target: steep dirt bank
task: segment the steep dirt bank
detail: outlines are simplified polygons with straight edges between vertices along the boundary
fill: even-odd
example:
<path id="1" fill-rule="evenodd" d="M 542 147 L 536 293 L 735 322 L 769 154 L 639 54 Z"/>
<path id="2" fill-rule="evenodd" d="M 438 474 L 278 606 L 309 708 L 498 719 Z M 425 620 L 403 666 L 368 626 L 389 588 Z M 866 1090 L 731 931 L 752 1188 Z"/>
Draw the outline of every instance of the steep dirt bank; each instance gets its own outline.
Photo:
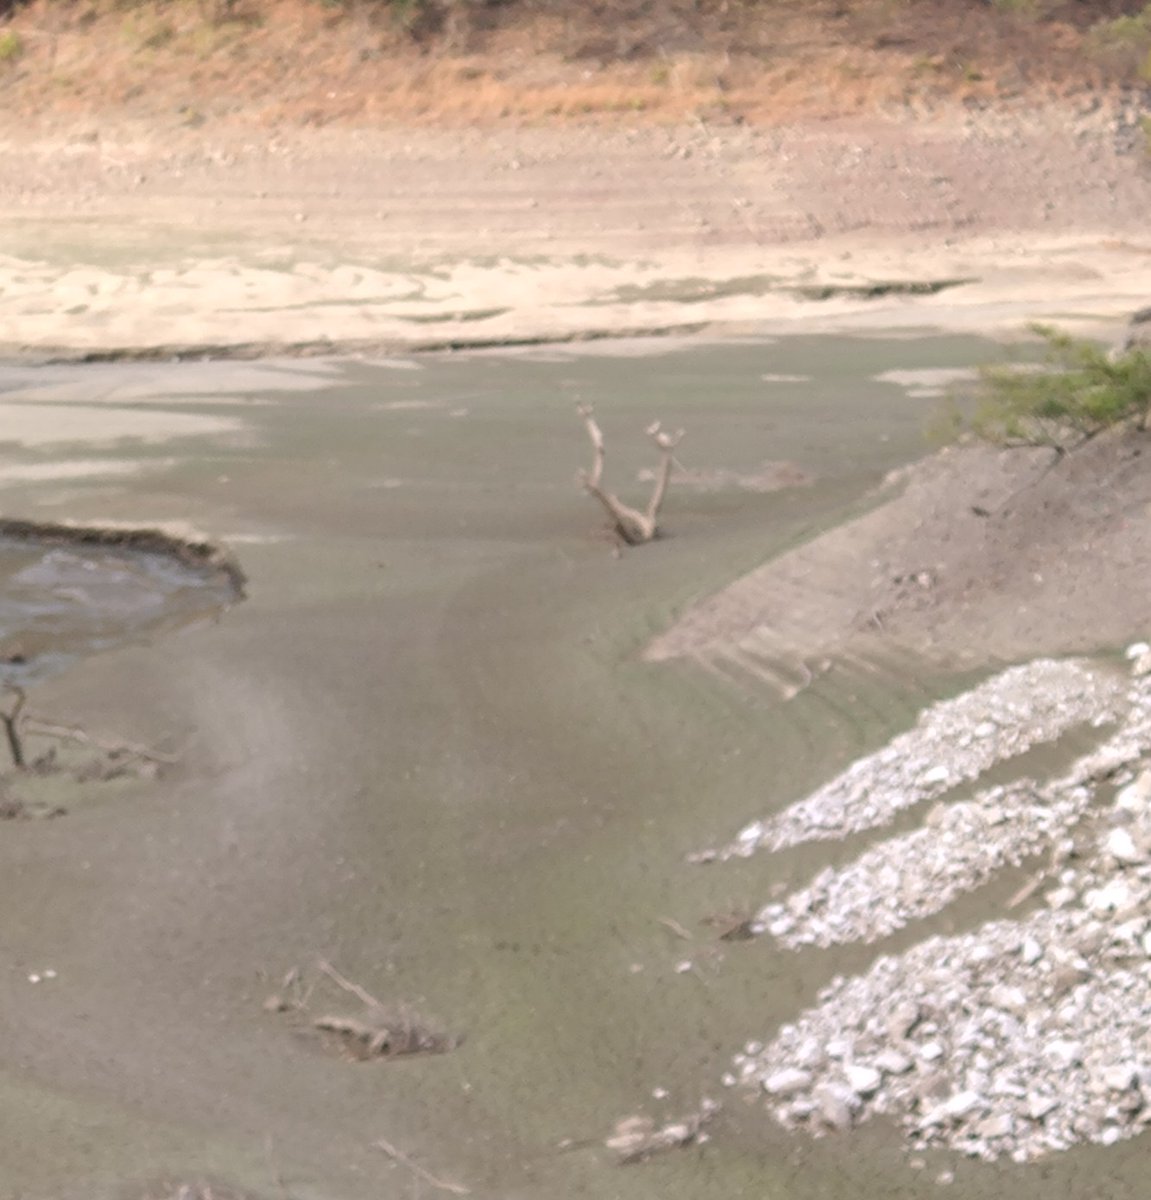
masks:
<path id="1" fill-rule="evenodd" d="M 1146 514 L 1151 501 L 1151 457 L 1145 433 L 1106 436 L 1058 463 L 1049 450 L 1002 450 L 985 447 L 953 448 L 906 471 L 892 484 L 900 490 L 887 504 L 763 566 L 699 605 L 649 647 L 648 657 L 660 659 L 690 655 L 762 658 L 797 664 L 848 651 L 873 653 L 884 645 L 898 645 L 959 666 L 981 665 L 1037 654 L 1087 651 L 1136 639 L 1151 627 L 1151 609 L 1143 583 L 1151 564 Z"/>

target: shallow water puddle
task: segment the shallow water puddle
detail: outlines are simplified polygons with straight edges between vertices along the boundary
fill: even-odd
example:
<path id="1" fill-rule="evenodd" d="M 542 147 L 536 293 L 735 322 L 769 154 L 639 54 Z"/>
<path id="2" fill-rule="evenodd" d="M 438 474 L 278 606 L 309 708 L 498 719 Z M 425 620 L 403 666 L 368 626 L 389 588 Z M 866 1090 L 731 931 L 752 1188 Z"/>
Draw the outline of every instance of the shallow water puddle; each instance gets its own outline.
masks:
<path id="1" fill-rule="evenodd" d="M 59 532 L 46 543 L 0 534 L 0 681 L 21 686 L 52 676 L 80 658 L 213 616 L 238 599 L 237 582 L 221 569 L 184 563 L 173 555 L 112 545 L 84 544 L 80 531 L 74 544 L 60 544 Z"/>

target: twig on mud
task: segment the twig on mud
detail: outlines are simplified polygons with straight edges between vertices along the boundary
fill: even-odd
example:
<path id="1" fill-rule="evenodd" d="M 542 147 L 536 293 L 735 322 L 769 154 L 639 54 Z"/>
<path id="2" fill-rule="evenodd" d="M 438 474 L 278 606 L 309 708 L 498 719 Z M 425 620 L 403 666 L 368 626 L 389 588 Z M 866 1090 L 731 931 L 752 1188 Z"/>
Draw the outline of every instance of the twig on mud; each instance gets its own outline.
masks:
<path id="1" fill-rule="evenodd" d="M 382 1138 L 379 1138 L 372 1144 L 394 1161 L 405 1167 L 423 1181 L 437 1189 L 457 1195 L 469 1195 L 470 1191 L 467 1187 L 449 1180 L 441 1179 L 425 1169 L 389 1142 Z"/>
<path id="2" fill-rule="evenodd" d="M 683 940 L 689 941 L 693 940 L 692 934 L 680 923 L 673 918 L 669 917 L 658 917 L 658 922 L 674 935 Z"/>
<path id="3" fill-rule="evenodd" d="M 23 770 L 26 765 L 21 728 L 21 717 L 26 701 L 26 693 L 15 684 L 6 684 L 6 690 L 14 694 L 15 698 L 11 708 L 7 713 L 0 713 L 0 720 L 3 724 L 8 743 L 13 765 L 17 770 Z"/>
<path id="4" fill-rule="evenodd" d="M 40 736 L 75 741 L 92 747 L 109 754 L 122 754 L 166 765 L 173 765 L 181 762 L 181 756 L 166 753 L 133 743 L 101 739 L 90 734 L 78 727 L 61 725 L 29 716 L 24 724 L 28 730 Z"/>
<path id="5" fill-rule="evenodd" d="M 604 1144 L 616 1153 L 620 1165 L 630 1165 L 644 1161 L 660 1152 L 706 1142 L 709 1138 L 704 1129 L 720 1109 L 719 1104 L 706 1098 L 698 1111 L 660 1126 L 651 1117 L 633 1116 L 620 1120 Z"/>
<path id="6" fill-rule="evenodd" d="M 1049 872 L 1044 869 L 1031 878 L 1015 893 L 1006 901 L 1006 907 L 1009 911 L 1019 906 L 1031 897 L 1048 878 Z"/>
<path id="7" fill-rule="evenodd" d="M 341 974 L 327 961 L 322 959 L 317 961 L 316 968 L 334 982 L 342 989 L 357 997 L 365 1006 L 371 1009 L 383 1010 L 385 1006 L 376 998 L 359 985 L 349 980 Z"/>

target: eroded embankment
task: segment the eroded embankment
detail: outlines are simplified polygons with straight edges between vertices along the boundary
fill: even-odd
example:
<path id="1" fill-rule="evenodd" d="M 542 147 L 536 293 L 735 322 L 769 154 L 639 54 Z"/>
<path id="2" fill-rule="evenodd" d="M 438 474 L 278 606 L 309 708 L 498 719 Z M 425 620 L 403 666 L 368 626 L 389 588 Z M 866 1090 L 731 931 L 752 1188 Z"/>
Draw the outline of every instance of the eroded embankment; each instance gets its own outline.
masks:
<path id="1" fill-rule="evenodd" d="M 1086 651 L 1130 641 L 1151 625 L 1151 595 L 1144 584 L 1151 569 L 1151 534 L 1144 516 L 1151 499 L 1151 438 L 1134 430 L 1105 436 L 1057 463 L 1051 450 L 952 447 L 890 479 L 874 510 L 775 559 L 687 611 L 676 626 L 650 643 L 646 653 L 652 661 L 689 656 L 723 660 L 743 655 L 781 663 L 795 673 L 835 654 L 868 652 L 893 644 L 947 662 L 969 665 L 1011 661 L 1027 655 Z"/>
<path id="2" fill-rule="evenodd" d="M 73 525 L 6 518 L 0 520 L 0 682 L 19 687 L 60 671 L 77 658 L 218 613 L 244 597 L 245 576 L 236 559 L 220 545 L 155 529 Z"/>

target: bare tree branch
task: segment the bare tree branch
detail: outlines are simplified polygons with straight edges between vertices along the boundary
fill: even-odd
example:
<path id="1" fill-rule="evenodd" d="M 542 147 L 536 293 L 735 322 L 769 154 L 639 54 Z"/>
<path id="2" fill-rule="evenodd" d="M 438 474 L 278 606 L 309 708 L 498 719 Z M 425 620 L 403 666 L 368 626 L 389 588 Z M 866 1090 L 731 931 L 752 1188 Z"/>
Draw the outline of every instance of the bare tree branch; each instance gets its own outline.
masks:
<path id="1" fill-rule="evenodd" d="M 647 508 L 646 516 L 654 531 L 659 512 L 665 496 L 670 479 L 674 458 L 674 452 L 684 434 L 682 428 L 673 435 L 662 431 L 660 422 L 656 421 L 645 431 L 660 450 L 662 458 L 654 489 Z"/>
<path id="2" fill-rule="evenodd" d="M 470 1194 L 469 1189 L 461 1184 L 435 1176 L 381 1136 L 373 1144 L 396 1162 L 404 1166 L 419 1178 L 436 1189 L 449 1192 L 456 1195 L 465 1196 Z"/>
<path id="3" fill-rule="evenodd" d="M 581 472 L 580 479 L 584 490 L 598 501 L 604 509 L 617 536 L 628 545 L 638 545 L 654 540 L 659 534 L 658 516 L 668 488 L 674 459 L 674 451 L 683 435 L 682 429 L 673 435 L 663 431 L 658 421 L 645 431 L 661 452 L 662 460 L 646 510 L 641 511 L 628 505 L 602 487 L 602 477 L 606 453 L 604 436 L 590 405 L 578 404 L 577 411 L 583 419 L 593 451 L 591 471 Z"/>
<path id="4" fill-rule="evenodd" d="M 13 765 L 17 769 L 23 770 L 26 765 L 21 728 L 21 716 L 26 703 L 26 695 L 23 689 L 9 683 L 5 689 L 14 694 L 15 698 L 11 708 L 7 713 L 0 713 L 0 720 L 3 724 L 8 743 Z"/>

